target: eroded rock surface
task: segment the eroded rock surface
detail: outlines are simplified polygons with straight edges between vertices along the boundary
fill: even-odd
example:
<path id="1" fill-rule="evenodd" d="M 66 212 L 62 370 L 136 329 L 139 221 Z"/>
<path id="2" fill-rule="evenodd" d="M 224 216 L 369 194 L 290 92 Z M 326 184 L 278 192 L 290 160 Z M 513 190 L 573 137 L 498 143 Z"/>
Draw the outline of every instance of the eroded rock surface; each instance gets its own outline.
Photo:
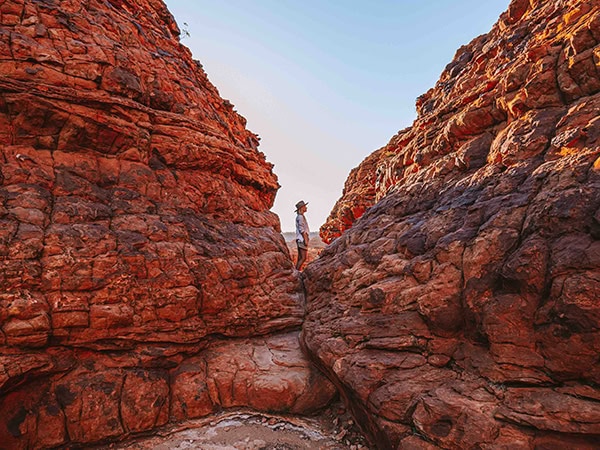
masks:
<path id="1" fill-rule="evenodd" d="M 270 165 L 258 150 L 258 137 L 245 129 L 245 122 L 219 94 L 188 50 L 179 43 L 177 25 L 161 0 L 0 1 L 0 355 L 0 445 L 17 448 L 71 445 L 100 441 L 235 405 L 294 412 L 311 411 L 332 396 L 331 387 L 304 363 L 292 335 L 244 344 L 241 339 L 299 329 L 303 314 L 303 295 L 275 215 L 269 211 L 279 185 Z M 227 338 L 238 338 L 240 353 L 232 350 Z M 285 378 L 280 385 L 273 381 L 274 372 Z"/>
<path id="2" fill-rule="evenodd" d="M 330 240 L 346 229 L 306 270 L 308 312 L 303 333 L 307 348 L 343 391 L 358 420 L 380 448 L 596 448 L 600 431 L 600 331 L 600 44 L 600 1 L 543 1 L 515 0 L 490 32 L 460 49 L 434 88 L 417 100 L 418 118 L 354 172 L 322 235 Z M 347 212 L 355 202 L 358 195 L 360 208 L 372 206 L 359 220 Z"/>
<path id="3" fill-rule="evenodd" d="M 50 448 L 70 442 L 74 444 L 100 442 L 111 438 L 115 439 L 163 426 L 170 422 L 182 422 L 204 417 L 232 408 L 250 407 L 257 411 L 303 414 L 310 414 L 326 406 L 336 393 L 334 386 L 310 365 L 300 350 L 297 331 L 264 337 L 207 341 L 204 350 L 184 352 L 170 344 L 140 346 L 128 351 L 97 352 L 81 349 L 29 353 L 28 357 L 38 364 L 31 368 L 45 374 L 62 373 L 57 377 L 41 377 L 7 393 L 0 399 L 0 424 L 1 448 Z M 34 363 L 15 356 L 16 363 Z"/>

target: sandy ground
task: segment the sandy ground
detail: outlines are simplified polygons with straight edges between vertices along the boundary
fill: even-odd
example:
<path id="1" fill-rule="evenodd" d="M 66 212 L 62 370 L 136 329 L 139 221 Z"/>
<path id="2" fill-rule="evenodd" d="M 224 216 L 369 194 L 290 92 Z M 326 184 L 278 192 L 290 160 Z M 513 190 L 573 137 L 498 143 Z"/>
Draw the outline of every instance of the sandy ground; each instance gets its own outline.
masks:
<path id="1" fill-rule="evenodd" d="M 343 407 L 336 403 L 318 416 L 311 418 L 290 417 L 266 414 L 249 411 L 232 411 L 208 418 L 159 430 L 150 437 L 137 437 L 125 442 L 111 444 L 107 446 L 95 447 L 99 449 L 145 450 L 180 450 L 191 449 L 214 450 L 302 450 L 306 449 L 317 450 L 369 450 L 368 445 Z"/>

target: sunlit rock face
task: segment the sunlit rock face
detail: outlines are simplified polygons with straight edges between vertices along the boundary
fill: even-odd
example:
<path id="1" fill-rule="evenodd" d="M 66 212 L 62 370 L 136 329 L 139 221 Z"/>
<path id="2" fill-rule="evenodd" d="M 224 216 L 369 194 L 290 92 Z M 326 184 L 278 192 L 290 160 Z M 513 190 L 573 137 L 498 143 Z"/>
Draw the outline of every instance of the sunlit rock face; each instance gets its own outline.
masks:
<path id="1" fill-rule="evenodd" d="M 208 413 L 216 408 L 242 404 L 282 411 L 311 410 L 333 392 L 301 360 L 299 346 L 285 331 L 299 327 L 303 312 L 303 295 L 275 215 L 270 211 L 278 185 L 271 165 L 257 149 L 258 140 L 228 101 L 222 99 L 188 49 L 179 44 L 179 29 L 163 3 L 157 0 L 22 1 L 10 0 L 0 2 L 0 442 L 9 448 L 56 446 L 97 441 Z M 245 339 L 279 331 L 294 356 L 276 356 L 278 344 L 246 343 L 248 349 L 211 372 L 212 337 Z M 265 371 L 290 364 L 290 385 L 277 392 Z M 216 372 L 229 372 L 218 385 L 208 383 Z"/>
<path id="2" fill-rule="evenodd" d="M 307 313 L 303 334 L 307 348 L 341 388 L 360 422 L 380 448 L 593 448 L 600 432 L 600 365 L 597 359 L 600 351 L 600 1 L 524 1 L 513 1 L 492 30 L 459 50 L 434 88 L 417 100 L 418 117 L 412 126 L 393 137 L 388 145 L 371 156 L 349 177 L 344 194 L 321 233 L 325 239 L 336 239 L 306 271 Z M 354 204 L 372 206 L 361 217 L 348 213 Z"/>

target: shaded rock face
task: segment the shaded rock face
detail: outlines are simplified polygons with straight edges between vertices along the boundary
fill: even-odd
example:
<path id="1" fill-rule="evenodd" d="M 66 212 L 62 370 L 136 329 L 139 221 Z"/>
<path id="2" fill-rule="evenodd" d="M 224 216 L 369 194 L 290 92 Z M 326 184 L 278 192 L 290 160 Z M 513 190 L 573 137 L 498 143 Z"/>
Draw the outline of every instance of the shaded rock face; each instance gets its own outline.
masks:
<path id="1" fill-rule="evenodd" d="M 311 411 L 333 393 L 300 359 L 298 347 L 286 333 L 283 338 L 295 351 L 287 387 L 274 386 L 266 367 L 288 367 L 287 356 L 278 356 L 278 344 L 249 344 L 239 355 L 239 370 L 233 370 L 234 354 L 225 365 L 214 353 L 228 343 L 211 344 L 215 337 L 246 338 L 298 328 L 303 316 L 303 296 L 275 215 L 270 211 L 278 185 L 271 166 L 257 149 L 258 137 L 245 129 L 245 121 L 218 93 L 187 49 L 179 44 L 177 25 L 161 0 L 21 1 L 0 1 L 0 346 L 0 442 L 10 448 L 40 447 L 93 442 L 204 414 L 222 407 L 242 404 L 282 411 Z"/>
<path id="2" fill-rule="evenodd" d="M 600 59 L 600 1 L 527 1 L 515 0 L 489 33 L 460 49 L 434 88 L 417 100 L 418 116 L 413 126 L 393 137 L 388 145 L 367 159 L 353 174 L 322 235 L 327 239 L 347 228 L 306 270 L 307 315 L 303 331 L 304 344 L 342 390 L 355 415 L 380 448 L 595 448 L 600 434 L 600 333 Z M 372 205 L 358 221 L 347 220 L 350 215 L 337 213 L 353 204 L 357 195 L 361 206 Z"/>

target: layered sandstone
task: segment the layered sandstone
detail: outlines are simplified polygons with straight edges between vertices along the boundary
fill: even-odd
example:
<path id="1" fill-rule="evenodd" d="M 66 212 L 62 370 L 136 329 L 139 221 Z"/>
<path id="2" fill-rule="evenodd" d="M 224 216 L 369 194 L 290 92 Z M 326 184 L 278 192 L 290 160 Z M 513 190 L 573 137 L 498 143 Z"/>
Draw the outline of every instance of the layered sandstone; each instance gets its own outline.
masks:
<path id="1" fill-rule="evenodd" d="M 252 406 L 269 410 L 303 412 L 314 410 L 333 395 L 330 387 L 303 361 L 292 329 L 300 327 L 303 313 L 303 295 L 275 215 L 269 211 L 279 185 L 270 165 L 258 148 L 258 137 L 245 129 L 245 120 L 222 98 L 188 50 L 178 42 L 179 29 L 161 0 L 44 0 L 7 0 L 0 2 L 0 379 L 0 448 L 48 447 L 96 442 L 232 406 Z M 225 338 L 237 338 L 234 352 Z M 275 383 L 273 371 L 284 378 Z"/>
<path id="2" fill-rule="evenodd" d="M 417 100 L 418 116 L 412 127 L 401 132 L 355 171 L 322 234 L 325 239 L 337 238 L 306 271 L 307 315 L 302 336 L 308 349 L 340 388 L 364 429 L 381 449 L 398 448 L 597 448 L 600 431 L 600 330 L 600 1 L 573 0 L 536 1 L 514 0 L 492 30 L 459 50 L 434 88 Z M 371 207 L 360 218 L 347 212 L 356 204 Z"/>

